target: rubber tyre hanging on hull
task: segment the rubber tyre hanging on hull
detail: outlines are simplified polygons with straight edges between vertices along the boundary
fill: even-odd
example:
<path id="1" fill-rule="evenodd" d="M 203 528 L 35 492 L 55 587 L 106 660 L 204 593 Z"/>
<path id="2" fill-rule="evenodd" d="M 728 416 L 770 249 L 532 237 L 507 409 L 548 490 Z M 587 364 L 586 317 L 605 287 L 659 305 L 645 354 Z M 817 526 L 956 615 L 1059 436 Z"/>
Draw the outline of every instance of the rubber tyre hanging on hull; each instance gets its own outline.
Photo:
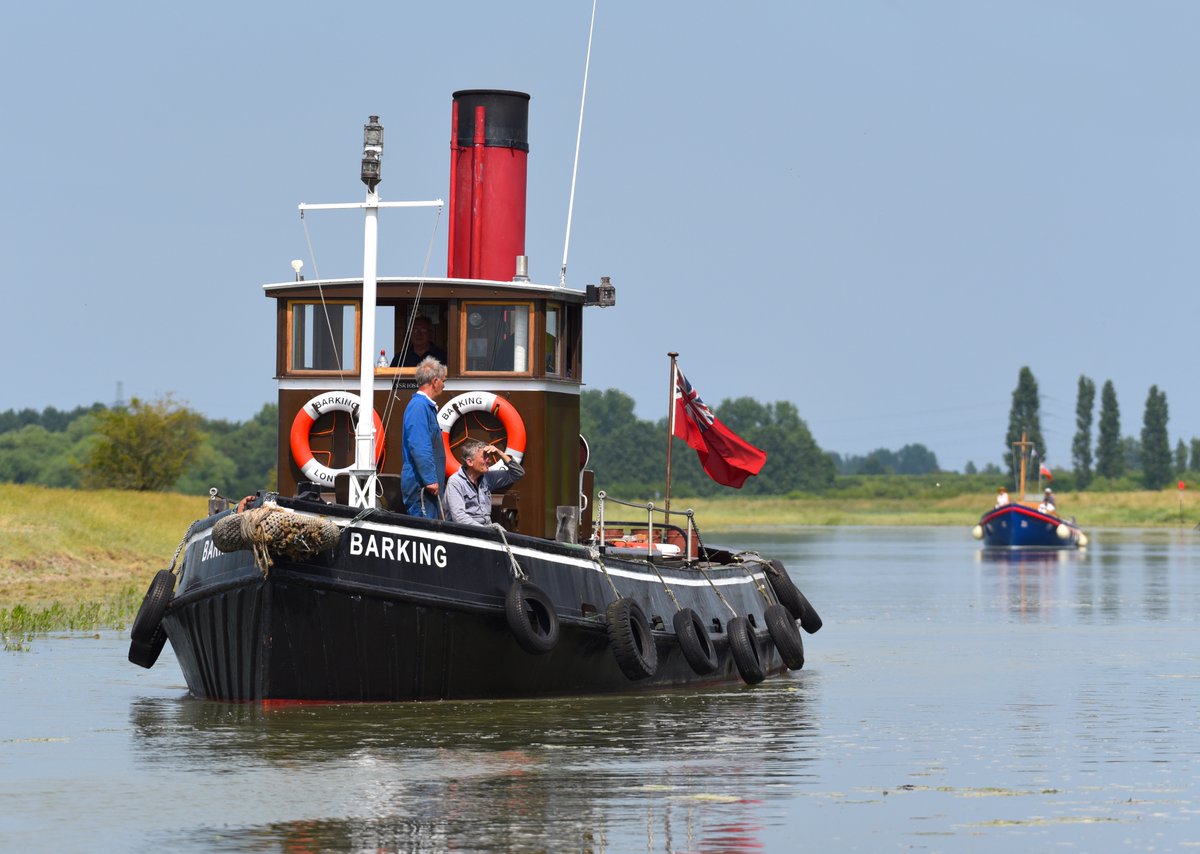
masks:
<path id="1" fill-rule="evenodd" d="M 144 668 L 149 669 L 156 663 L 165 645 L 167 637 L 164 627 L 160 623 L 151 637 L 147 641 L 131 640 L 128 656 L 130 662 Z"/>
<path id="2" fill-rule="evenodd" d="M 804 595 L 796 586 L 779 560 L 771 560 L 767 566 L 766 577 L 779 602 L 791 613 L 794 619 L 799 620 L 803 629 L 810 634 L 817 632 L 823 626 L 823 621 Z"/>
<path id="3" fill-rule="evenodd" d="M 151 582 L 132 625 L 130 635 L 133 640 L 144 643 L 150 642 L 159 628 L 173 594 L 175 579 L 173 574 L 169 569 L 158 570 Z"/>
<path id="4" fill-rule="evenodd" d="M 551 601 L 545 592 L 530 582 L 516 578 L 510 587 L 505 600 L 505 611 L 508 624 L 519 646 L 531 654 L 543 654 L 551 650 L 557 643 L 559 636 L 559 621 Z"/>
<path id="5" fill-rule="evenodd" d="M 764 619 L 770 635 L 786 666 L 793 671 L 803 668 L 804 660 L 803 639 L 794 619 L 786 607 L 778 603 L 768 607 L 764 614 Z"/>
<path id="6" fill-rule="evenodd" d="M 762 682 L 766 675 L 748 622 L 745 617 L 735 617 L 728 623 L 726 631 L 733 658 L 741 677 L 745 683 L 752 685 Z"/>
<path id="7" fill-rule="evenodd" d="M 631 680 L 635 681 L 653 676 L 657 670 L 657 651 L 649 623 L 641 607 L 631 599 L 621 598 L 612 602 L 607 609 L 607 630 L 615 658 L 623 673 Z"/>
<path id="8" fill-rule="evenodd" d="M 716 670 L 719 664 L 715 649 L 704 624 L 692 608 L 684 608 L 676 612 L 673 618 L 673 626 L 684 657 L 695 672 L 700 675 L 705 675 Z"/>

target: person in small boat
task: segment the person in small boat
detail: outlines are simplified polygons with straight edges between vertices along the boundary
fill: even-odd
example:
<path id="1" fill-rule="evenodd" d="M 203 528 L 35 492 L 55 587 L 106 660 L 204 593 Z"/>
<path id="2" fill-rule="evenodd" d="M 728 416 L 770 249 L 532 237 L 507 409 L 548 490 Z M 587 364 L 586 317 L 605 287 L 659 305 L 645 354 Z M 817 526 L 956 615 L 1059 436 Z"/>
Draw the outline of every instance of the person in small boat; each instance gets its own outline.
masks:
<path id="1" fill-rule="evenodd" d="M 491 523 L 491 497 L 493 490 L 505 487 L 521 479 L 524 475 L 524 468 L 507 453 L 478 440 L 466 440 L 462 450 L 462 467 L 447 480 L 445 492 L 445 507 L 448 520 L 462 523 L 483 526 Z M 492 470 L 489 466 L 502 459 L 506 468 Z"/>
<path id="2" fill-rule="evenodd" d="M 431 356 L 443 364 L 447 362 L 446 353 L 434 341 L 434 330 L 432 322 L 426 317 L 421 316 L 414 319 L 410 335 L 409 347 L 404 354 L 397 353 L 391 363 L 391 367 L 415 367 L 425 358 Z"/>
<path id="3" fill-rule="evenodd" d="M 999 507 L 1007 505 L 1010 503 L 1010 498 L 1005 487 L 1002 486 L 998 488 L 997 497 L 995 507 Z"/>
<path id="4" fill-rule="evenodd" d="M 441 509 L 441 495 L 445 482 L 445 452 L 440 428 L 437 423 L 438 408 L 434 398 L 444 389 L 447 368 L 433 357 L 426 357 L 416 367 L 415 380 L 418 386 L 405 410 L 403 418 L 401 489 L 407 512 L 411 515 L 434 519 L 444 518 Z"/>
<path id="5" fill-rule="evenodd" d="M 1056 501 L 1051 489 L 1046 487 L 1044 494 L 1043 500 L 1038 506 L 1039 511 L 1053 514 L 1056 510 Z"/>

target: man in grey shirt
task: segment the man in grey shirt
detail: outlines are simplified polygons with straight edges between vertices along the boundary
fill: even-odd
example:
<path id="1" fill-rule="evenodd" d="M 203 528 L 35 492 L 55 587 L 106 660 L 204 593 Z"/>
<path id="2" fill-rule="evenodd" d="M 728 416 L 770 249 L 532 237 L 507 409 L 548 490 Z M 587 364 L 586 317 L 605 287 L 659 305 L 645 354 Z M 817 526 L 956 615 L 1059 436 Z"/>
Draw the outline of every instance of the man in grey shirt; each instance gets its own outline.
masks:
<path id="1" fill-rule="evenodd" d="M 521 479 L 525 475 L 522 466 L 507 453 L 481 441 L 469 439 L 462 446 L 462 467 L 447 480 L 445 488 L 444 508 L 448 519 L 455 522 L 483 526 L 491 524 L 491 496 L 493 490 L 505 487 Z M 498 460 L 503 460 L 505 467 L 496 469 L 488 468 Z"/>

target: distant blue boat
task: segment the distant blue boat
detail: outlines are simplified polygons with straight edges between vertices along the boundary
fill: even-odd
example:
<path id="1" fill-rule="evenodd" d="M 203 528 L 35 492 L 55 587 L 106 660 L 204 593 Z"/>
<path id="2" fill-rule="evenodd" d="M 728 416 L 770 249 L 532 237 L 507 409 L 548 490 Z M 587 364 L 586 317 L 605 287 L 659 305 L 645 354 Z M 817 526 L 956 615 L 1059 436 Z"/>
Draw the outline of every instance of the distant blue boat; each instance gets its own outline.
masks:
<path id="1" fill-rule="evenodd" d="M 975 538 L 981 540 L 986 548 L 1005 549 L 1075 549 L 1087 545 L 1088 539 L 1073 518 L 1065 519 L 1056 514 L 1050 490 L 1046 489 L 1047 503 L 1037 506 L 1008 501 L 1007 495 L 1002 496 L 1003 503 L 984 513 L 971 533 Z M 1036 458 L 1032 445 L 1023 432 L 1020 443 L 1014 443 L 1014 474 L 1019 468 L 1017 496 L 1025 496 L 1026 476 L 1031 457 Z"/>
<path id="2" fill-rule="evenodd" d="M 1021 504 L 1012 503 L 991 510 L 982 516 L 976 530 L 985 547 L 1057 549 L 1078 547 L 1086 544 L 1086 537 L 1074 521 Z"/>

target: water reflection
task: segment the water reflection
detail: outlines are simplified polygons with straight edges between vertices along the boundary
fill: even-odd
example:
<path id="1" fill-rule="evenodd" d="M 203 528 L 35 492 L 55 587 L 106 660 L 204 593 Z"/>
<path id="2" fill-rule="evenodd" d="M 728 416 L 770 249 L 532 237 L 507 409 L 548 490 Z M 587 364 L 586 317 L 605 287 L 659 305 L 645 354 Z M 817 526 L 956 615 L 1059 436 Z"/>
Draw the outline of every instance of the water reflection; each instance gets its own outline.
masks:
<path id="1" fill-rule="evenodd" d="M 802 674 L 757 688 L 646 696 L 479 703 L 301 705 L 274 709 L 186 700 L 140 700 L 129 710 L 140 761 L 201 774 L 256 775 L 266 767 L 297 772 L 307 782 L 288 793 L 298 801 L 289 813 L 309 819 L 255 822 L 231 831 L 216 821 L 199 832 L 218 850 L 243 850 L 273 843 L 285 850 L 544 850 L 753 851 L 762 849 L 763 803 L 794 794 L 814 757 L 813 683 Z M 336 790 L 342 802 L 308 803 Z"/>
<path id="2" fill-rule="evenodd" d="M 1063 571 L 1076 566 L 1084 560 L 1085 552 L 1062 549 L 984 549 L 978 550 L 977 559 L 988 571 L 985 577 L 990 578 L 998 588 L 994 593 L 1009 613 L 1024 618 L 1047 615 L 1059 606 L 1058 587 Z"/>
<path id="3" fill-rule="evenodd" d="M 964 531 L 860 529 L 770 544 L 826 619 L 803 672 L 754 688 L 556 701 L 288 707 L 274 710 L 187 700 L 170 648 L 150 672 L 127 664 L 127 633 L 39 637 L 32 652 L 0 654 L 0 722 L 0 849 L 16 851 L 153 850 L 189 851 L 486 850 L 619 852 L 960 850 L 1176 851 L 1197 845 L 1200 688 L 1194 640 L 1200 621 L 1199 536 L 1189 532 L 1096 531 L 1086 554 L 983 557 Z"/>

